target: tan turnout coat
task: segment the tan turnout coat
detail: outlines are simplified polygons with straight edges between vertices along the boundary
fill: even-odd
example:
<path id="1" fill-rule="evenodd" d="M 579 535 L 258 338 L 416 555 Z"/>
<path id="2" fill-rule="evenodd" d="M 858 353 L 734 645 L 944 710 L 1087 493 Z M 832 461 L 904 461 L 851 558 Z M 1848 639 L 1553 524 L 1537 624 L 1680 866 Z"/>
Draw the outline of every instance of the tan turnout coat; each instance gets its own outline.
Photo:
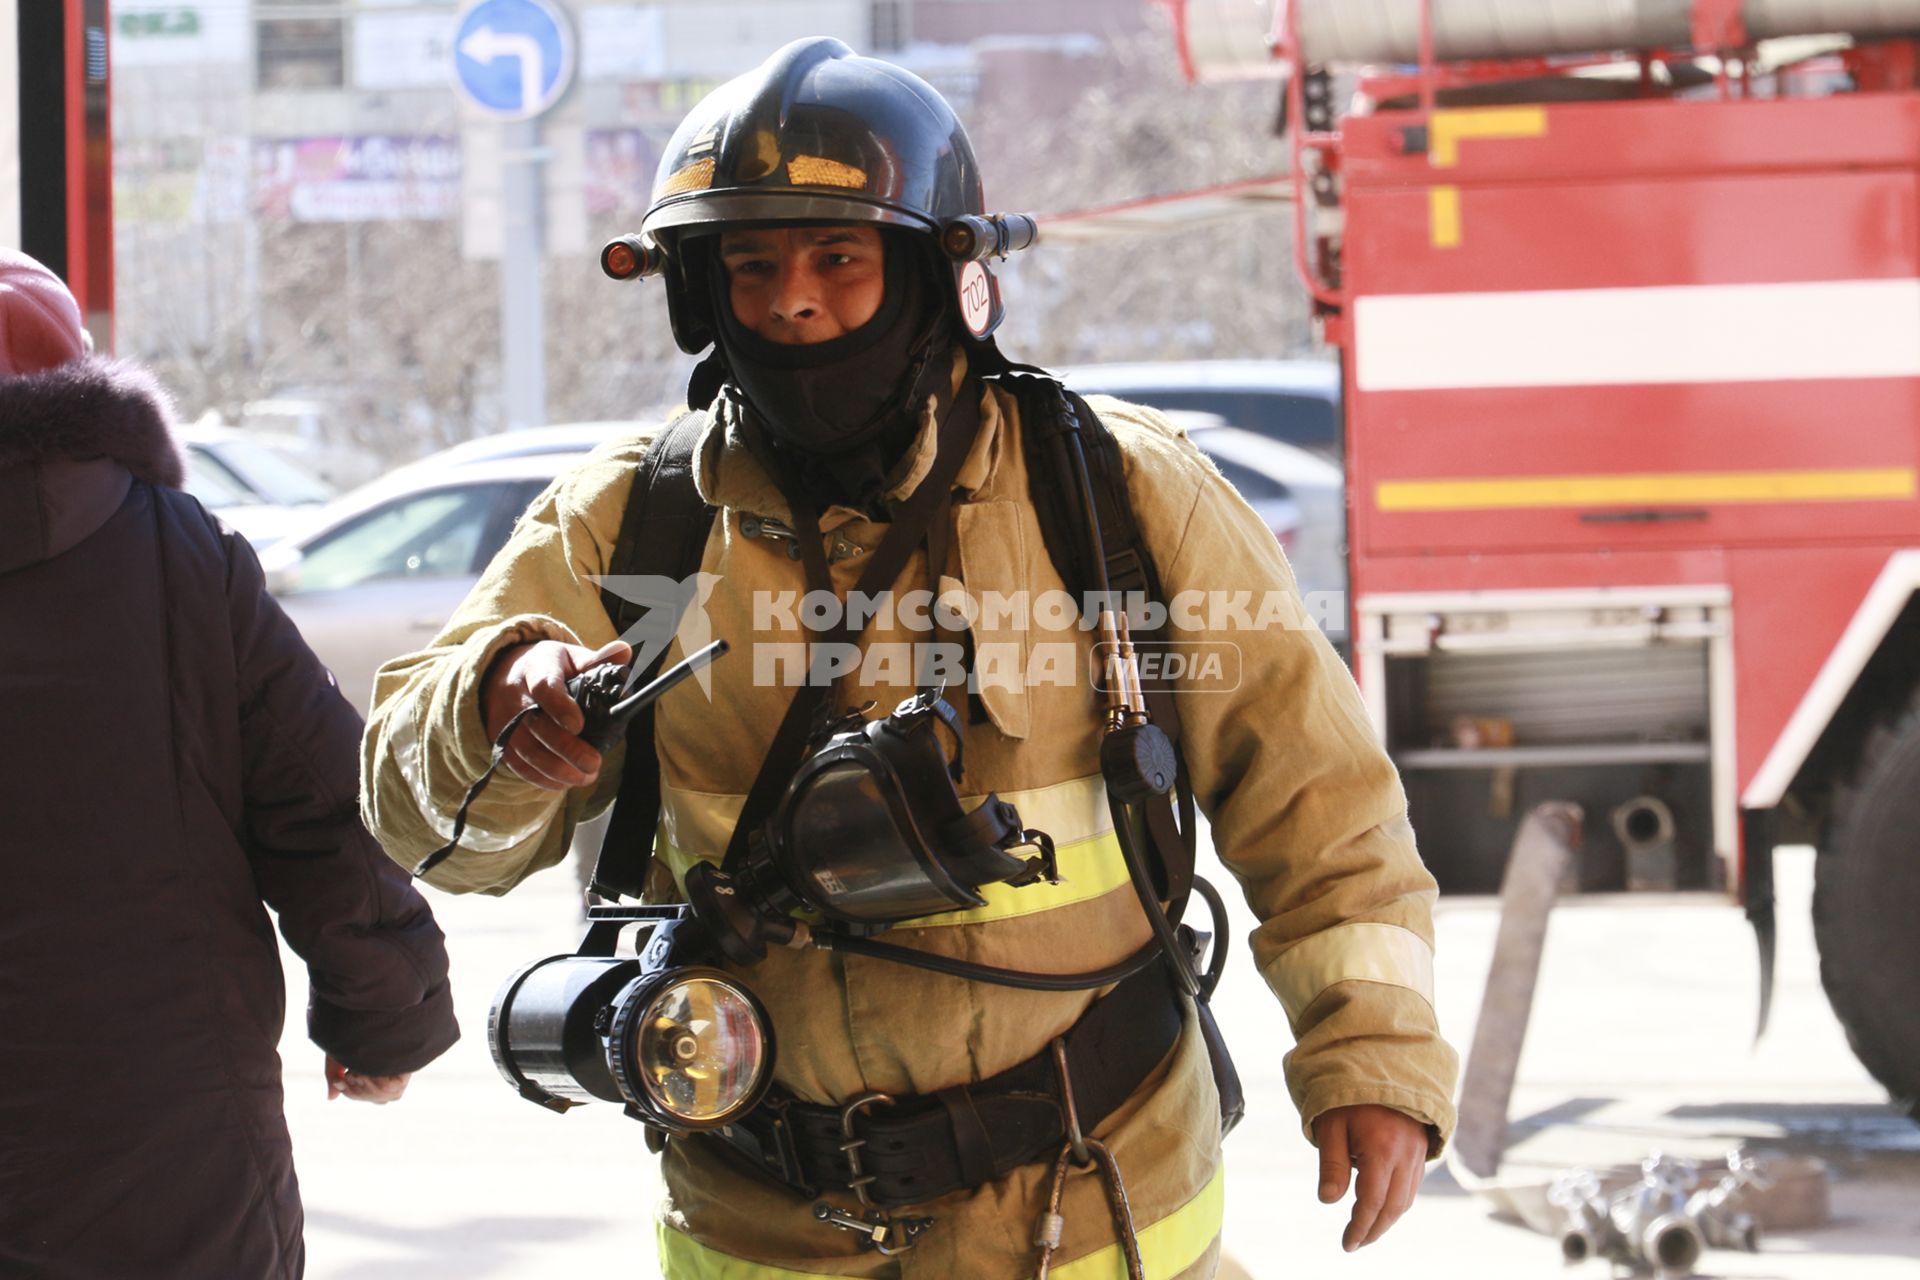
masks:
<path id="1" fill-rule="evenodd" d="M 1438 1034 L 1431 999 L 1433 881 L 1417 856 L 1397 775 L 1377 743 L 1350 677 L 1317 627 L 1304 623 L 1290 571 L 1272 534 L 1191 442 L 1153 411 L 1095 398 L 1125 455 L 1129 494 L 1167 596 L 1201 602 L 1175 618 L 1177 640 L 1237 646 L 1240 667 L 1179 690 L 1185 757 L 1218 851 L 1260 920 L 1251 948 L 1298 1041 L 1285 1062 L 1289 1088 L 1305 1125 L 1329 1109 L 1362 1102 L 1393 1106 L 1432 1126 L 1435 1155 L 1451 1131 L 1456 1056 Z M 479 693 L 491 660 L 507 646 L 544 637 L 597 647 L 615 637 L 598 590 L 649 434 L 606 444 L 543 493 L 434 644 L 381 669 L 363 755 L 365 817 L 396 859 L 411 866 L 446 841 L 458 802 L 489 760 Z M 1088 682 L 1089 633 L 1049 630 L 1038 607 L 1025 629 L 1005 612 L 975 619 L 975 647 L 1019 668 L 980 691 L 990 722 L 969 731 L 962 794 L 999 793 L 1058 842 L 1062 884 L 991 889 L 986 907 L 894 929 L 888 941 L 995 965 L 1059 973 L 1118 962 L 1150 937 L 1121 861 L 1098 778 L 1099 703 Z M 735 650 L 711 668 L 711 698 L 688 683 L 659 704 L 656 732 L 664 792 L 654 883 L 663 896 L 694 858 L 718 858 L 793 689 L 775 682 L 801 633 L 790 629 L 804 573 L 779 540 L 744 535 L 742 515 L 791 519 L 778 491 L 724 420 L 713 421 L 702 444 L 696 481 L 719 513 L 701 563 L 714 588 L 684 626 L 667 659 L 718 635 Z M 919 1095 L 989 1077 L 1033 1055 L 1075 1022 L 1096 993 L 1046 993 L 985 986 L 873 959 L 781 948 L 745 975 L 774 1015 L 780 1083 L 808 1102 L 839 1103 L 868 1090 Z M 807 1203 L 748 1174 L 697 1141 L 674 1141 L 665 1155 L 670 1201 L 659 1230 L 669 1276 L 877 1275 L 1014 1277 L 1033 1273 L 1032 1232 L 1051 1170 L 1043 1163 L 924 1207 L 937 1226 L 895 1260 L 860 1251 L 852 1234 L 815 1223 Z M 1099 1128 L 1124 1173 L 1150 1276 L 1211 1275 L 1218 1248 L 1222 1191 L 1216 1094 L 1191 1016 L 1181 1042 L 1132 1099 Z M 981 430 L 959 474 L 943 594 L 1028 596 L 1064 587 L 1040 540 L 1012 397 L 985 392 Z M 592 794 L 547 792 L 503 773 L 474 807 L 461 850 L 427 877 L 443 890 L 500 893 L 564 857 L 574 825 L 610 802 L 621 771 L 616 750 Z M 1065 1241 L 1052 1274 L 1068 1278 L 1121 1274 L 1112 1222 L 1097 1177 L 1077 1170 L 1067 1181 Z M 840 680 L 837 702 L 888 709 L 912 691 L 911 663 L 877 658 L 931 639 L 904 607 L 863 633 L 870 661 Z M 843 506 L 819 520 L 837 592 L 848 591 L 887 527 Z M 932 466 L 931 412 L 889 495 L 904 498 Z M 898 594 L 930 585 L 922 550 L 901 575 Z M 1292 610 L 1292 627 L 1261 613 L 1268 593 Z M 1228 1038 L 1245 1044 L 1258 1029 L 1226 1027 Z"/>

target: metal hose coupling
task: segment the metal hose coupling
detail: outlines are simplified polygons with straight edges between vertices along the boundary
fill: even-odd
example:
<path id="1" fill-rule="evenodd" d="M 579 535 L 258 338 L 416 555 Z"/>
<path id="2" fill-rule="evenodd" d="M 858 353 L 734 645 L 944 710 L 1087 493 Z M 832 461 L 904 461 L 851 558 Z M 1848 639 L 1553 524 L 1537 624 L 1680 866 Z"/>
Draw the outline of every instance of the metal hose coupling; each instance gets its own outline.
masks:
<path id="1" fill-rule="evenodd" d="M 1758 1228 L 1752 1216 L 1738 1208 L 1739 1194 L 1749 1186 L 1764 1189 L 1768 1184 L 1753 1157 L 1736 1150 L 1727 1157 L 1728 1172 L 1715 1186 L 1699 1189 L 1699 1171 L 1695 1161 L 1654 1152 L 1642 1162 L 1640 1182 L 1608 1196 L 1598 1176 L 1592 1169 L 1568 1170 L 1550 1188 L 1547 1200 L 1564 1214 L 1561 1241 L 1562 1259 L 1570 1265 L 1600 1257 L 1619 1269 L 1666 1278 L 1692 1275 L 1707 1247 L 1758 1250 Z"/>

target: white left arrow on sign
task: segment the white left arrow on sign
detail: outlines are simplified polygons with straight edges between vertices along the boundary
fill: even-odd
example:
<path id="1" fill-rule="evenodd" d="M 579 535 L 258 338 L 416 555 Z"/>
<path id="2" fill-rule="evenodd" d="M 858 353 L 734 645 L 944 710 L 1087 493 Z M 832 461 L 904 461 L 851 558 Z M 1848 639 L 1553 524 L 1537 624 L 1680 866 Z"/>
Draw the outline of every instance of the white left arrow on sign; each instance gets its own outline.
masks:
<path id="1" fill-rule="evenodd" d="M 489 66 L 498 58 L 512 58 L 518 60 L 521 80 L 520 112 L 532 113 L 539 107 L 544 76 L 541 43 L 531 35 L 498 32 L 484 24 L 467 36 L 458 46 L 460 53 L 474 62 Z"/>

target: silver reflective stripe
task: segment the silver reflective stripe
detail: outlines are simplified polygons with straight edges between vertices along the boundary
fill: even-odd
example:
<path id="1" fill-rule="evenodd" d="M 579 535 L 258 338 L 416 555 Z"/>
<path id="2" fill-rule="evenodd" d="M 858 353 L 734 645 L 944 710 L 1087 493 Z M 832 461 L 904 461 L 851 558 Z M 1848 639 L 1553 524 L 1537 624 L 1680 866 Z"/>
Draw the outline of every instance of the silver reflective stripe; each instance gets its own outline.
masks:
<path id="1" fill-rule="evenodd" d="M 1358 922 L 1340 925 L 1317 933 L 1288 949 L 1270 963 L 1264 976 L 1286 1010 L 1290 1023 L 1294 1024 L 1319 995 L 1338 983 L 1357 980 L 1392 985 L 1416 992 L 1431 1005 L 1433 998 L 1433 954 L 1431 946 L 1417 934 L 1399 925 Z"/>
<path id="2" fill-rule="evenodd" d="M 454 834 L 454 816 L 458 802 L 444 809 L 436 802 L 427 779 L 416 720 L 410 713 L 395 718 L 390 726 L 387 737 L 395 766 L 403 779 L 424 822 L 442 841 L 450 841 Z M 544 830 L 551 818 L 551 814 L 543 814 L 536 820 L 518 829 L 504 832 L 485 829 L 475 811 L 469 810 L 467 825 L 460 837 L 461 850 L 495 854 L 518 847 Z M 458 788 L 461 796 L 473 781 L 469 779 Z"/>

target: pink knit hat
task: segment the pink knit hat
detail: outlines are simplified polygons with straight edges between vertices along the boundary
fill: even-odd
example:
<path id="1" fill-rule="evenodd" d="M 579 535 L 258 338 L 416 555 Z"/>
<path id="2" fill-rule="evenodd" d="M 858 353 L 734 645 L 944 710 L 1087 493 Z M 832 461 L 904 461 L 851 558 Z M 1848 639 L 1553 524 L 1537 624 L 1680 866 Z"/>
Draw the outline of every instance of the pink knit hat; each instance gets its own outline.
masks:
<path id="1" fill-rule="evenodd" d="M 16 250 L 0 248 L 0 376 L 12 377 L 28 375 L 63 365 L 86 355 L 89 347 L 78 305 L 63 281 L 33 258 Z"/>

